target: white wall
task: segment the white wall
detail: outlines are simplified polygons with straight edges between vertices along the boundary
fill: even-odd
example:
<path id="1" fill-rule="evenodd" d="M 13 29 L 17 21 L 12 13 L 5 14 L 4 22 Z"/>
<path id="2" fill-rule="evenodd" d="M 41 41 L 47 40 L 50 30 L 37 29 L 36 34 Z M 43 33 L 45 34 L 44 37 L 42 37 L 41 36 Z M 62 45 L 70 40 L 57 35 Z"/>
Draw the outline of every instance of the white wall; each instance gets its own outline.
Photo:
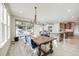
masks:
<path id="1" fill-rule="evenodd" d="M 14 41 L 14 37 L 17 35 L 15 35 L 16 31 L 15 33 L 16 28 L 15 27 L 15 19 L 12 15 L 11 17 L 11 40 Z"/>
<path id="2" fill-rule="evenodd" d="M 79 36 L 79 24 L 77 22 L 74 26 L 74 35 Z"/>

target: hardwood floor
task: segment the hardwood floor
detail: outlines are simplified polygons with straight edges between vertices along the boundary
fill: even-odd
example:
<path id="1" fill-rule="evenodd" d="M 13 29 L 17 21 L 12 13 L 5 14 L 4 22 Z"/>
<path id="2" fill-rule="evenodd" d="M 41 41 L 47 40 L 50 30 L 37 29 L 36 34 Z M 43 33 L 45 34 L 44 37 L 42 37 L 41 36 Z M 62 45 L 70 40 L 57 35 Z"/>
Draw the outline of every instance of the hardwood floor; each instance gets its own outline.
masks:
<path id="1" fill-rule="evenodd" d="M 79 37 L 70 37 L 72 38 L 65 39 L 65 40 L 61 42 L 57 42 L 55 39 L 53 42 L 53 48 L 54 52 L 53 53 L 48 55 L 49 56 L 79 56 Z M 11 45 L 7 54 L 7 56 L 37 56 L 37 50 L 38 48 L 35 49 L 35 50 L 30 47 L 29 45 L 25 44 L 24 44 L 22 40 L 19 40 L 19 42 L 15 42 L 17 43 Z"/>

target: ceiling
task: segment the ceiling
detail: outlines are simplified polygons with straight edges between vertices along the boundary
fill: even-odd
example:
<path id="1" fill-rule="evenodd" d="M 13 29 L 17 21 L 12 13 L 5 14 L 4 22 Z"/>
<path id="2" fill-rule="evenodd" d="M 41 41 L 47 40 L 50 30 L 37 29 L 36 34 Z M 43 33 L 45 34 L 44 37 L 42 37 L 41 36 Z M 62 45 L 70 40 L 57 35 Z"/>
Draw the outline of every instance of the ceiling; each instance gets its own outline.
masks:
<path id="1" fill-rule="evenodd" d="M 37 6 L 37 21 L 41 23 L 51 23 L 60 22 L 67 21 L 78 20 L 79 14 L 79 4 L 77 3 L 42 3 L 38 4 L 30 3 L 10 3 L 8 4 L 12 15 L 19 17 L 26 18 L 30 18 L 27 20 L 31 19 L 34 20 L 34 14 L 35 16 L 34 11 L 34 6 Z"/>

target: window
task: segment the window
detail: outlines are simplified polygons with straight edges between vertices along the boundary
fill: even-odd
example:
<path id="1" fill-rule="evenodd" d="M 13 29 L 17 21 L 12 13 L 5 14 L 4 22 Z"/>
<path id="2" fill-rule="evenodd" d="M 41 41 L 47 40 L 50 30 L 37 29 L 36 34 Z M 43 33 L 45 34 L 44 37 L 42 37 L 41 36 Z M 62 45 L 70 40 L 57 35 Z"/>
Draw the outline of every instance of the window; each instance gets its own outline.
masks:
<path id="1" fill-rule="evenodd" d="M 48 31 L 51 32 L 52 32 L 52 26 L 48 26 Z"/>
<path id="2" fill-rule="evenodd" d="M 2 36 L 4 36 L 4 40 L 7 40 L 7 34 L 8 36 L 7 29 L 8 29 L 7 26 L 7 20 L 8 22 L 7 15 L 7 11 L 4 5 L 3 12 L 4 10 L 3 15 L 3 20 L 4 18 L 3 22 L 3 26 L 4 30 L 3 28 L 4 35 Z"/>
<path id="3" fill-rule="evenodd" d="M 10 39 L 10 17 L 9 13 L 8 13 L 6 8 L 4 4 L 0 4 L 0 42 L 4 42 L 2 41 Z"/>
<path id="4" fill-rule="evenodd" d="M 3 11 L 4 10 L 3 14 L 4 12 L 3 16 L 4 14 L 4 24 L 7 24 L 7 12 L 5 7 L 4 5 Z"/>
<path id="5" fill-rule="evenodd" d="M 10 26 L 10 16 L 8 12 L 8 26 Z"/>
<path id="6" fill-rule="evenodd" d="M 2 4 L 0 4 L 0 43 L 2 40 Z"/>
<path id="7" fill-rule="evenodd" d="M 2 34 L 1 36 L 2 32 L 2 24 L 0 22 L 0 43 L 2 40 Z"/>
<path id="8" fill-rule="evenodd" d="M 10 16 L 8 12 L 8 39 L 10 39 Z"/>

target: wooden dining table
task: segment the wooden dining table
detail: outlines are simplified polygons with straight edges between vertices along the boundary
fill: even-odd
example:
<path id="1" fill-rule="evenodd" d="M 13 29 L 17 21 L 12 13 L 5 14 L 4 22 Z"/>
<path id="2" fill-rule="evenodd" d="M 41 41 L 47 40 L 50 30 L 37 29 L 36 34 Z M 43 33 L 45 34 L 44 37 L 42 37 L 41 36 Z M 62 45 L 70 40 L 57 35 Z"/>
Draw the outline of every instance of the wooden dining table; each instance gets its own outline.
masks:
<path id="1" fill-rule="evenodd" d="M 40 37 L 33 37 L 33 39 L 32 39 L 38 46 L 38 56 L 41 56 L 42 53 L 44 54 L 42 56 L 44 56 L 50 53 L 53 53 L 53 46 L 52 42 L 55 38 L 48 37 L 42 36 L 38 36 Z M 43 47 L 45 46 L 42 45 L 46 45 L 49 44 L 48 47 L 49 45 L 49 49 Z"/>

